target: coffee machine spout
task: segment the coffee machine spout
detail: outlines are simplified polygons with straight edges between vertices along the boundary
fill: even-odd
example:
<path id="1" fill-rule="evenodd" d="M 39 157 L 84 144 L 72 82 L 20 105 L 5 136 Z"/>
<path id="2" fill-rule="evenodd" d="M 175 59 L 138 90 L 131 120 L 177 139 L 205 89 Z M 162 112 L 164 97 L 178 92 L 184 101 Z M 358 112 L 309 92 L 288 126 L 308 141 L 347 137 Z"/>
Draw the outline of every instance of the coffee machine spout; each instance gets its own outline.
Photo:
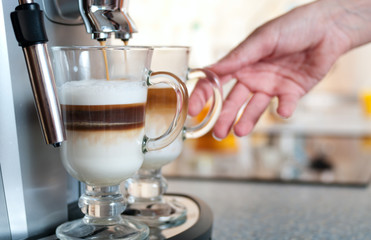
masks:
<path id="1" fill-rule="evenodd" d="M 127 0 L 79 0 L 79 5 L 80 13 L 82 17 L 86 27 L 87 32 L 92 34 L 92 38 L 99 40 L 104 40 L 110 36 L 110 34 L 114 34 L 116 38 L 121 39 L 125 41 L 129 40 L 132 36 L 132 34 L 138 32 L 133 21 L 130 17 L 127 11 Z"/>

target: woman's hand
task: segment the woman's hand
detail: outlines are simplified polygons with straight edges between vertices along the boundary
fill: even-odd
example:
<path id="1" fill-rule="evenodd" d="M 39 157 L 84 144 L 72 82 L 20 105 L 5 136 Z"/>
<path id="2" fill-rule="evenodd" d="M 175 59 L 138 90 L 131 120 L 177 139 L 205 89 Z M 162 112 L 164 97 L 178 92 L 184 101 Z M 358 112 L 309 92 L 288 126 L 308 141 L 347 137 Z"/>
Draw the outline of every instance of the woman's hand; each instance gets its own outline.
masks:
<path id="1" fill-rule="evenodd" d="M 223 139 L 233 127 L 236 136 L 246 136 L 253 128 L 273 97 L 278 97 L 279 102 L 277 113 L 284 118 L 290 117 L 294 111 L 298 100 L 317 84 L 326 74 L 339 56 L 352 48 L 371 40 L 371 29 L 367 29 L 370 33 L 364 34 L 363 38 L 354 39 L 352 33 L 348 28 L 354 24 L 361 24 L 361 20 L 355 18 L 354 13 L 348 13 L 350 6 L 339 5 L 344 0 L 321 0 L 295 9 L 265 24 L 257 29 L 220 61 L 208 68 L 213 71 L 220 77 L 222 84 L 237 78 L 237 82 L 224 102 L 222 113 L 214 127 L 214 136 Z M 200 82 L 190 98 L 189 113 L 194 116 L 199 113 L 209 96 L 206 84 Z M 234 125 L 238 111 L 248 101 L 240 120 Z M 371 0 L 364 0 L 355 2 L 366 2 L 371 10 Z"/>

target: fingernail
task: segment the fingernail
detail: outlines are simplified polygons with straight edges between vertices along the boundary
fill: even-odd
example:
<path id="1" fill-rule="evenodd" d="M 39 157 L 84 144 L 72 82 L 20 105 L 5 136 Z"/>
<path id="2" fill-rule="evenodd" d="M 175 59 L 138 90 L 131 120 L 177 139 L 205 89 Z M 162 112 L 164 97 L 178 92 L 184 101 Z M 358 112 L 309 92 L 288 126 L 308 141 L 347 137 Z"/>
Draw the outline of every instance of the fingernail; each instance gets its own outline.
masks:
<path id="1" fill-rule="evenodd" d="M 213 131 L 212 136 L 215 140 L 219 141 L 219 142 L 223 140 L 224 139 L 219 138 L 215 136 L 214 132 Z"/>
<path id="2" fill-rule="evenodd" d="M 277 113 L 277 116 L 282 119 L 285 120 L 289 119 L 290 117 L 291 116 L 286 114 L 280 115 L 282 114 Z"/>

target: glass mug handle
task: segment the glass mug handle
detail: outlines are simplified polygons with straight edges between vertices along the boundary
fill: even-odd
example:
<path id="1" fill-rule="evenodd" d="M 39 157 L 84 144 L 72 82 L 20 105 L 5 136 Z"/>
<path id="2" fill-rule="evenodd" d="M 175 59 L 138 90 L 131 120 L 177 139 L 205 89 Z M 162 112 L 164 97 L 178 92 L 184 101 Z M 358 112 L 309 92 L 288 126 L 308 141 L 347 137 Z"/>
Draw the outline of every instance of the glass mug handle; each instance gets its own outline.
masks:
<path id="1" fill-rule="evenodd" d="M 213 93 L 213 101 L 207 115 L 204 118 L 198 125 L 190 127 L 185 127 L 184 135 L 185 139 L 191 139 L 198 138 L 204 135 L 212 129 L 216 122 L 221 112 L 222 108 L 223 99 L 222 94 L 222 89 L 219 80 L 218 76 L 213 72 L 207 69 L 195 68 L 197 69 L 190 69 L 188 74 L 194 74 L 198 72 L 202 73 L 207 80 L 208 80 L 212 87 Z M 198 79 L 203 78 L 199 77 Z"/>
<path id="2" fill-rule="evenodd" d="M 187 117 L 188 107 L 188 93 L 186 85 L 175 75 L 169 72 L 161 71 L 157 72 L 149 72 L 147 80 L 147 85 L 150 86 L 162 83 L 168 85 L 172 87 L 176 94 L 177 99 L 176 112 L 174 117 L 169 127 L 165 133 L 160 136 L 155 138 L 151 138 L 145 135 L 142 147 L 143 154 L 149 151 L 153 151 L 161 149 L 167 146 L 174 141 L 183 129 L 184 124 Z"/>

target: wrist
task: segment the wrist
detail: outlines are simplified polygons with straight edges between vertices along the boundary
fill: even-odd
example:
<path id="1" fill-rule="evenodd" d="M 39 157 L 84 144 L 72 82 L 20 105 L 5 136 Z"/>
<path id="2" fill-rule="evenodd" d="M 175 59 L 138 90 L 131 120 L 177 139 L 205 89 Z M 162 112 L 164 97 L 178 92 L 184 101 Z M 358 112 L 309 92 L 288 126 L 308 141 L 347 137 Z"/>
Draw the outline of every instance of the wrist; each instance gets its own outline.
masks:
<path id="1" fill-rule="evenodd" d="M 371 41 L 371 30 L 370 26 L 371 22 L 371 0 L 320 0 L 317 4 L 322 4 L 321 9 L 327 12 L 327 16 L 334 25 L 334 27 L 340 35 L 349 39 L 349 50 L 367 43 Z"/>

